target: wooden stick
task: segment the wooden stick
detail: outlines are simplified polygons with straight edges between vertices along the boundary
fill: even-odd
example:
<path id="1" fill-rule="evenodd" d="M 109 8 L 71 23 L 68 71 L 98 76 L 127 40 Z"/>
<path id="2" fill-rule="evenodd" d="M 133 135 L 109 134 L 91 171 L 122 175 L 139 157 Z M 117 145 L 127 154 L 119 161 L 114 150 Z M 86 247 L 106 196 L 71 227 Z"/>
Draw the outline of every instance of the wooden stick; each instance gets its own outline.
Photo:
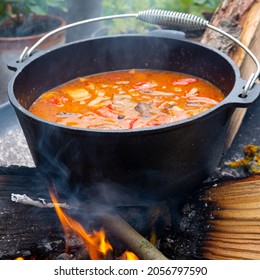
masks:
<path id="1" fill-rule="evenodd" d="M 158 250 L 146 239 L 136 231 L 124 220 L 119 216 L 115 214 L 110 214 L 106 213 L 102 219 L 102 223 L 106 229 L 107 229 L 121 240 L 124 244 L 128 246 L 130 250 L 134 252 L 140 259 L 145 260 L 167 260 L 167 258 Z"/>

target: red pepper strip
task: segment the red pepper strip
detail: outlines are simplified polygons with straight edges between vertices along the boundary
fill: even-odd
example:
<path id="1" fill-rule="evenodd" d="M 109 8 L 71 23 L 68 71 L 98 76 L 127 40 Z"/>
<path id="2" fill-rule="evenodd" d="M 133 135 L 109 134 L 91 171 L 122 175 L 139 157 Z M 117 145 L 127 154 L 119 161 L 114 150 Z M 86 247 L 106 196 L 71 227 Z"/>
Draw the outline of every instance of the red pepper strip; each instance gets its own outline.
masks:
<path id="1" fill-rule="evenodd" d="M 114 110 L 112 106 L 112 104 L 108 104 L 107 106 L 110 110 Z"/>
<path id="2" fill-rule="evenodd" d="M 59 99 L 55 97 L 56 98 L 53 98 L 49 100 L 48 99 L 48 103 L 55 105 L 58 105 L 59 103 Z"/>
<path id="3" fill-rule="evenodd" d="M 131 129 L 133 129 L 134 123 L 139 119 L 137 118 L 134 119 L 130 122 L 129 127 Z"/>
<path id="4" fill-rule="evenodd" d="M 112 108 L 111 110 L 112 106 L 110 103 L 109 105 L 93 110 L 93 112 L 101 116 L 106 118 L 110 118 L 114 119 L 118 117 L 118 115 Z"/>
<path id="5" fill-rule="evenodd" d="M 56 97 L 52 98 L 47 101 L 49 104 L 56 105 L 61 105 L 67 101 L 68 99 L 67 97 L 61 96 L 60 97 Z"/>
<path id="6" fill-rule="evenodd" d="M 175 81 L 174 80 L 172 84 L 175 85 L 187 85 L 193 83 L 194 83 L 198 80 L 194 78 L 185 78 L 183 79 L 179 79 Z"/>

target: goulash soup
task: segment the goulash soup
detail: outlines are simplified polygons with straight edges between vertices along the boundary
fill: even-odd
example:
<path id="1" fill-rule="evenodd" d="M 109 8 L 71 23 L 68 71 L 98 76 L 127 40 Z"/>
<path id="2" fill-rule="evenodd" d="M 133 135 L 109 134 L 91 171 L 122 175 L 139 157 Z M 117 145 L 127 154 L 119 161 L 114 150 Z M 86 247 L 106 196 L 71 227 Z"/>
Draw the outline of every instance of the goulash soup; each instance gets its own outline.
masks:
<path id="1" fill-rule="evenodd" d="M 133 70 L 109 72 L 78 78 L 57 87 L 41 95 L 32 105 L 29 110 L 37 116 L 52 122 L 68 126 L 93 129 L 130 129 L 141 128 L 160 125 L 177 121 L 196 115 L 214 106 L 224 99 L 224 94 L 216 87 L 210 83 L 202 79 L 184 74 L 174 72 L 151 70 Z"/>

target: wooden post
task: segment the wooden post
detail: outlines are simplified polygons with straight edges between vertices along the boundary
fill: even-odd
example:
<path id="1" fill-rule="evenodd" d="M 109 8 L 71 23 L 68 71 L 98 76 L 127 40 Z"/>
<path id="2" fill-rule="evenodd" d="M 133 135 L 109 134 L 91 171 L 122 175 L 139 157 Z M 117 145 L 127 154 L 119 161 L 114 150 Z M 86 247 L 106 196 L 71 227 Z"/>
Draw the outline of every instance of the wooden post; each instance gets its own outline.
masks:
<path id="1" fill-rule="evenodd" d="M 239 0 L 223 0 L 214 14 L 211 21 L 211 24 L 220 28 L 237 38 L 254 53 L 256 57 L 260 60 L 260 0 L 247 0 L 243 1 Z M 219 34 L 211 30 L 207 30 L 204 34 L 201 42 L 210 46 L 217 48 L 226 53 L 231 57 L 240 69 L 242 78 L 247 80 L 252 73 L 255 73 L 255 66 L 253 61 L 246 54 L 242 49 Z M 243 108 L 238 108 L 233 115 L 230 125 L 228 134 L 227 147 L 228 149 L 230 147 L 237 133 L 247 110 Z"/>

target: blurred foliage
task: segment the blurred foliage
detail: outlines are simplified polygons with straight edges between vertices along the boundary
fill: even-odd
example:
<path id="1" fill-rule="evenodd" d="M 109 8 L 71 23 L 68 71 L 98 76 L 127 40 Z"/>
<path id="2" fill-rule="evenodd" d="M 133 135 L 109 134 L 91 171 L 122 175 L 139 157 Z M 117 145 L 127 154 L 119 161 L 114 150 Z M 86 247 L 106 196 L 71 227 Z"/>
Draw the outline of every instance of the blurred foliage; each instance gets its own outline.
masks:
<path id="1" fill-rule="evenodd" d="M 183 0 L 179 1 L 175 0 L 131 0 L 133 1 L 125 0 L 103 0 L 102 4 L 103 10 L 103 15 L 111 15 L 120 14 L 135 13 L 152 8 L 188 13 L 194 14 L 203 17 L 207 13 L 213 13 L 219 4 L 220 4 L 221 0 Z M 133 18 L 134 19 L 118 19 L 107 22 L 104 28 L 108 29 L 108 34 L 114 34 L 130 32 L 139 33 L 144 33 L 150 25 L 145 23 L 141 23 L 137 20 Z"/>
<path id="2" fill-rule="evenodd" d="M 0 0 L 0 25 L 5 22 L 5 20 L 9 18 L 12 19 L 12 20 L 15 25 L 19 26 L 23 24 L 24 18 L 28 18 L 31 14 L 46 15 L 48 12 L 49 8 L 55 8 L 59 9 L 63 11 L 67 11 L 67 1 L 65 0 Z"/>

